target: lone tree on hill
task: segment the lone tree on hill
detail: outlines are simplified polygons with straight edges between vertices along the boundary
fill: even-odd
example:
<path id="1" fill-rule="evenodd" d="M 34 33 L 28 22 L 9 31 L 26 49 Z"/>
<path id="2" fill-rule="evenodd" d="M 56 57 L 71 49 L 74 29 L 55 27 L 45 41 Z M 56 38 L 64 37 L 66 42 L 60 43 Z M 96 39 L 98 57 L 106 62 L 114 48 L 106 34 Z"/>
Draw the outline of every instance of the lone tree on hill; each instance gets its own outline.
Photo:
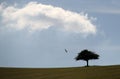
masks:
<path id="1" fill-rule="evenodd" d="M 79 55 L 75 58 L 77 60 L 75 61 L 82 60 L 83 60 L 87 62 L 87 68 L 89 66 L 88 63 L 89 60 L 95 59 L 99 59 L 99 55 L 91 51 L 89 51 L 86 49 L 84 50 L 77 54 Z"/>

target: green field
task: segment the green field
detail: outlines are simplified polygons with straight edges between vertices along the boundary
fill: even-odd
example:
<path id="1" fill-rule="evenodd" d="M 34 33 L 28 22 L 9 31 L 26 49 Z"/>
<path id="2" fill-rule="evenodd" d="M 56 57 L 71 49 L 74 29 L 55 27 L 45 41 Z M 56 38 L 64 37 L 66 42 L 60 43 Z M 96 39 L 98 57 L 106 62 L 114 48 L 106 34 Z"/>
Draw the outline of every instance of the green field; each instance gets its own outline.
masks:
<path id="1" fill-rule="evenodd" d="M 74 67 L 72 68 L 73 67 L 69 68 L 0 68 L 0 79 L 120 79 L 120 65 L 115 65 L 117 66 L 100 66 L 84 67 Z"/>

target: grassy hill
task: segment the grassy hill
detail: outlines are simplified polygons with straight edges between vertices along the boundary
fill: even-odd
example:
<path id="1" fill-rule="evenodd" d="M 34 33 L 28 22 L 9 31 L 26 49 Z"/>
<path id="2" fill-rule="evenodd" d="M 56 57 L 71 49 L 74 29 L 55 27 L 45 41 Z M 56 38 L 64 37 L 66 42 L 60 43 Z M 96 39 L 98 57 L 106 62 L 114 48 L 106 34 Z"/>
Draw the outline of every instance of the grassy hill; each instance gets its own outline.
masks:
<path id="1" fill-rule="evenodd" d="M 120 65 L 116 66 L 99 66 L 85 67 L 81 67 L 65 68 L 0 68 L 0 79 L 120 79 Z"/>

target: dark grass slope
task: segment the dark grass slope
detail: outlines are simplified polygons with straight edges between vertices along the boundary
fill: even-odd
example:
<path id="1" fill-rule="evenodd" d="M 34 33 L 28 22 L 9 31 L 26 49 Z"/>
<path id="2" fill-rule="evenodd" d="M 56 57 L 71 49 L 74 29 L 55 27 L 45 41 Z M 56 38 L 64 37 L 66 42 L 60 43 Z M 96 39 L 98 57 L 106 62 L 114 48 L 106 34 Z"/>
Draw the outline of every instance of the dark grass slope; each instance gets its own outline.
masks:
<path id="1" fill-rule="evenodd" d="M 86 67 L 82 67 L 66 68 L 0 68 L 0 79 L 120 79 L 120 65 L 116 66 L 100 66 Z"/>

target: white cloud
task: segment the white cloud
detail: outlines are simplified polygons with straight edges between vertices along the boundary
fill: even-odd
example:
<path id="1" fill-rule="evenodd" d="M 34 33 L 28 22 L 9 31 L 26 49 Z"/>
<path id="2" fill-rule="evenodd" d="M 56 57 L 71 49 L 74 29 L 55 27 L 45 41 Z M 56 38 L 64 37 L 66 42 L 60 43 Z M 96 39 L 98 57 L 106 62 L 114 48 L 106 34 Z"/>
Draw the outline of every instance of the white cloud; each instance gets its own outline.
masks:
<path id="1" fill-rule="evenodd" d="M 61 29 L 65 31 L 78 33 L 91 34 L 95 34 L 96 32 L 96 27 L 91 21 L 87 15 L 83 14 L 79 14 L 75 12 L 69 11 L 59 7 L 55 7 L 51 5 L 46 5 L 39 3 L 35 2 L 31 2 L 27 4 L 24 7 L 20 8 L 19 8 L 15 6 L 1 7 L 4 5 L 0 5 L 0 11 L 2 18 L 2 22 L 3 22 L 5 26 L 15 28 L 20 30 L 25 29 L 29 29 L 30 31 L 41 30 L 47 29 L 51 27 L 55 27 L 59 29 Z"/>

